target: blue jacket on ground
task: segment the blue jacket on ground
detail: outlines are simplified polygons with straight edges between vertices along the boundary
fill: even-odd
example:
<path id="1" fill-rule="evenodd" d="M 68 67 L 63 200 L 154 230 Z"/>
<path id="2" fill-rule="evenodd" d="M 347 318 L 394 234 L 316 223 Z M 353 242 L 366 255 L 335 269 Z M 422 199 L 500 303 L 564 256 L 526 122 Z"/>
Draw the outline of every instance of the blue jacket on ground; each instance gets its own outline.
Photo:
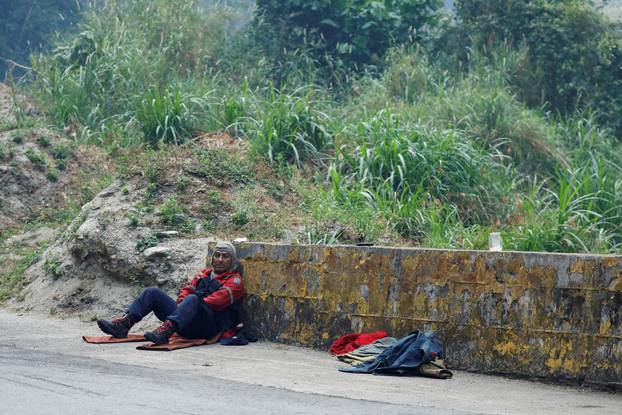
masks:
<path id="1" fill-rule="evenodd" d="M 403 375 L 412 372 L 421 365 L 439 358 L 444 358 L 444 350 L 439 338 L 433 333 L 415 331 L 400 339 L 394 344 L 386 349 L 372 361 L 363 363 L 357 366 L 338 369 L 343 372 L 360 373 L 394 374 Z"/>

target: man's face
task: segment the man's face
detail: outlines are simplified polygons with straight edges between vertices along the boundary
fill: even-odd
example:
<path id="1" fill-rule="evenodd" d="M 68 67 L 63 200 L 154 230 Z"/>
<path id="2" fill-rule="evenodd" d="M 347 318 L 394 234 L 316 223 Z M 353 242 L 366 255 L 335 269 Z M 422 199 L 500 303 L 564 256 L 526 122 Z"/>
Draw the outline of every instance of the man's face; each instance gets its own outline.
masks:
<path id="1" fill-rule="evenodd" d="M 229 253 L 225 251 L 221 251 L 217 250 L 213 256 L 212 264 L 215 272 L 218 273 L 222 273 L 230 269 L 232 263 L 232 259 Z"/>

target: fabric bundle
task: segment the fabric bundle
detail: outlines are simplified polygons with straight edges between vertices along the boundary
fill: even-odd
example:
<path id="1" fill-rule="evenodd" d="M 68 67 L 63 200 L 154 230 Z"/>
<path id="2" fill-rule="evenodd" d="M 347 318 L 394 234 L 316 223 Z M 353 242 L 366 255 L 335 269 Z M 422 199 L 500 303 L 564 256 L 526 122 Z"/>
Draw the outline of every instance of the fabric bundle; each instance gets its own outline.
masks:
<path id="1" fill-rule="evenodd" d="M 390 374 L 397 375 L 418 375 L 444 379 L 449 379 L 454 375 L 445 367 L 443 359 L 444 355 L 444 349 L 438 337 L 431 332 L 414 331 L 408 335 L 398 340 L 391 337 L 380 338 L 360 347 L 337 356 L 340 360 L 352 366 L 338 369 L 343 372 L 358 373 Z M 351 343 L 342 344 L 339 346 L 346 349 Z"/>
<path id="2" fill-rule="evenodd" d="M 339 360 L 354 366 L 364 362 L 368 362 L 373 360 L 387 348 L 397 342 L 397 339 L 390 337 L 385 337 L 366 345 L 364 345 L 348 353 L 336 356 Z"/>

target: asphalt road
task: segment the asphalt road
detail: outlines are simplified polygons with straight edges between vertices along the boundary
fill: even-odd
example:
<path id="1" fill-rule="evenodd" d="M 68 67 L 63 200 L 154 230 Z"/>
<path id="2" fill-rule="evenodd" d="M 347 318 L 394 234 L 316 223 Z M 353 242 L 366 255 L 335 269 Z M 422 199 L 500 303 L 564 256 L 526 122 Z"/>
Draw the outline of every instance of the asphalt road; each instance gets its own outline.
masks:
<path id="1" fill-rule="evenodd" d="M 85 358 L 0 346 L 0 414 L 108 414 L 195 414 L 218 413 L 253 414 L 408 414 L 447 414 L 446 410 L 395 405 L 379 402 L 335 397 L 317 394 L 295 392 L 271 387 L 253 385 L 185 372 L 181 370 L 165 370 L 110 362 L 103 360 Z M 468 414 L 462 411 L 451 411 L 450 414 Z"/>
<path id="2" fill-rule="evenodd" d="M 242 347 L 206 346 L 170 352 L 137 351 L 134 344 L 92 345 L 81 341 L 81 334 L 98 334 L 94 323 L 32 315 L 19 316 L 0 310 L 0 414 L 199 414 L 216 413 L 261 414 L 283 413 L 292 414 L 531 414 L 622 414 L 622 395 L 456 371 L 453 380 L 442 380 L 414 377 L 390 377 L 342 373 L 336 370 L 339 364 L 326 353 L 301 348 L 269 343 L 258 343 Z"/>

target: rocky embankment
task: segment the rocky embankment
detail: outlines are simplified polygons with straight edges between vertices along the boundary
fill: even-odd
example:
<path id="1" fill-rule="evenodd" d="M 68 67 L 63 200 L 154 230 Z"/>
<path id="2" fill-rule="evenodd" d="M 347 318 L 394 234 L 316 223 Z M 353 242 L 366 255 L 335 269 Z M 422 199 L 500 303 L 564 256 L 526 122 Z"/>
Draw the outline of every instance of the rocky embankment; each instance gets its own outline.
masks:
<path id="1" fill-rule="evenodd" d="M 190 276 L 204 266 L 209 238 L 184 238 L 176 231 L 159 230 L 144 226 L 133 227 L 128 218 L 135 209 L 132 204 L 140 200 L 140 192 L 129 192 L 118 183 L 113 183 L 83 207 L 75 219 L 41 255 L 38 261 L 26 270 L 25 286 L 19 295 L 9 303 L 12 308 L 64 314 L 78 313 L 88 319 L 121 311 L 141 287 L 156 285 L 172 292 Z"/>

